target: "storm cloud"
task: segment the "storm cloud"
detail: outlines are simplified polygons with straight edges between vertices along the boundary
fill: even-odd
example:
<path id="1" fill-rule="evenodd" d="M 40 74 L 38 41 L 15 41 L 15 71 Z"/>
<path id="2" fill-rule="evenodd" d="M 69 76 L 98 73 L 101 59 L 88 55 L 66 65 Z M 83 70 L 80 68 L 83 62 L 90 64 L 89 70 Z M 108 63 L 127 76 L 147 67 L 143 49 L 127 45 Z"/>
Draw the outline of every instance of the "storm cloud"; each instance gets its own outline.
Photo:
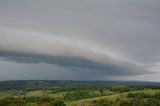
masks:
<path id="1" fill-rule="evenodd" d="M 81 42 L 77 43 L 74 39 L 60 38 L 45 34 L 41 34 L 28 32 L 12 30 L 1 29 L 0 44 L 0 55 L 3 59 L 17 62 L 32 63 L 44 63 L 53 64 L 66 67 L 76 67 L 81 68 L 85 68 L 94 70 L 98 70 L 99 73 L 107 74 L 112 75 L 135 75 L 153 73 L 151 72 L 150 72 L 145 68 L 137 64 L 127 61 L 118 59 L 112 55 L 107 54 L 104 49 L 103 51 L 97 47 L 97 49 L 95 46 L 89 47 L 86 46 L 85 42 Z"/>
<path id="2" fill-rule="evenodd" d="M 83 80 L 88 79 L 100 80 L 111 79 L 108 77 L 115 77 L 112 79 L 133 79 L 152 80 L 153 76 L 158 75 L 153 81 L 158 81 L 160 76 L 159 72 L 160 66 L 160 25 L 160 1 L 156 0 L 99 0 L 101 1 L 93 0 L 53 0 L 33 0 L 35 1 L 17 0 L 12 1 L 8 0 L 0 1 L 0 76 L 3 80 L 3 72 L 8 71 L 6 76 L 15 70 L 7 69 L 8 65 L 14 64 L 17 70 L 21 70 L 21 73 L 15 71 L 15 75 L 17 74 L 24 75 L 24 72 L 31 70 L 37 69 L 34 74 L 39 72 L 44 73 L 47 79 L 50 74 L 58 77 L 52 79 L 62 79 L 63 76 L 67 79 L 79 79 Z M 31 78 L 41 79 L 43 75 L 39 75 Z M 41 63 L 48 71 L 45 73 L 42 69 Z M 81 74 L 84 76 L 82 79 L 78 76 Z M 6 62 L 4 66 L 2 62 Z M 66 78 L 64 74 L 68 75 Z M 18 68 L 22 66 L 22 69 Z"/>

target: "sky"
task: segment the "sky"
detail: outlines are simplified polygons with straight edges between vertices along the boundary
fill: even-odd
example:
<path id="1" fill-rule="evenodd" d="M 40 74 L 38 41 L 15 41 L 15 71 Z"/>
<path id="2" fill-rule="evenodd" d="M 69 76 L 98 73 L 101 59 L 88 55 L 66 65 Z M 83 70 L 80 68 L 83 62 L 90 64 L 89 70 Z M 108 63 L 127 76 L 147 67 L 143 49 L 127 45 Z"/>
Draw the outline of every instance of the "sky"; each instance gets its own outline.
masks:
<path id="1" fill-rule="evenodd" d="M 160 5 L 160 0 L 0 0 L 0 80 L 125 80 L 160 81 Z"/>

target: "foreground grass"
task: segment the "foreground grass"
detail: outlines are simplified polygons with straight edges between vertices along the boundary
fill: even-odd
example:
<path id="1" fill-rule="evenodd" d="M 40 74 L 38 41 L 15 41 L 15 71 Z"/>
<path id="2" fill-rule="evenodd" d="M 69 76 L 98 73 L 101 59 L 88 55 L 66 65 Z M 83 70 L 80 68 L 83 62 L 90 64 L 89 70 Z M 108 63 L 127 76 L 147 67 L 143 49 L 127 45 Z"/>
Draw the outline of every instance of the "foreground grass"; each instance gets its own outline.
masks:
<path id="1" fill-rule="evenodd" d="M 144 90 L 139 90 L 127 92 L 122 93 L 118 92 L 114 92 L 107 90 L 104 91 L 108 93 L 108 95 L 106 96 L 97 96 L 97 97 L 95 96 L 91 98 L 82 99 L 73 101 L 74 100 L 68 101 L 70 100 L 66 101 L 64 99 L 64 95 L 69 92 L 76 92 L 74 91 L 67 91 L 67 92 L 65 91 L 54 93 L 50 90 L 42 90 L 30 91 L 26 92 L 26 97 L 45 97 L 46 94 L 47 96 L 47 97 L 59 99 L 59 98 L 64 101 L 67 105 L 68 106 L 89 106 L 94 104 L 96 100 L 97 101 L 102 99 L 106 100 L 111 101 L 115 103 L 117 99 L 126 100 L 127 100 L 127 97 L 128 93 L 143 93 L 151 95 L 155 95 L 153 94 L 160 92 L 160 90 L 156 90 L 146 89 Z M 17 96 L 17 92 L 20 92 L 18 91 L 13 91 L 9 90 L 11 91 L 0 91 L 0 99 L 2 99 L 8 97 L 23 98 L 19 96 Z M 39 106 L 41 105 L 36 103 L 38 102 L 34 103 L 33 104 L 32 102 L 33 106 Z M 48 106 L 48 103 L 44 102 L 46 103 L 42 103 L 42 106 Z M 97 90 L 93 92 L 91 92 L 96 94 L 99 93 Z M 116 106 L 118 106 L 117 104 Z"/>
<path id="2" fill-rule="evenodd" d="M 128 93 L 137 93 L 141 92 L 152 95 L 156 93 L 160 92 L 160 90 L 140 90 L 138 91 L 127 92 L 123 93 L 117 94 L 105 96 L 97 97 L 86 99 L 84 99 L 76 101 L 66 102 L 67 106 L 88 106 L 92 105 L 94 101 L 102 99 L 106 99 L 110 101 L 114 101 L 118 98 L 125 99 Z"/>
<path id="3" fill-rule="evenodd" d="M 0 91 L 0 99 L 1 99 L 15 95 L 14 94 L 14 92 L 12 91 Z"/>

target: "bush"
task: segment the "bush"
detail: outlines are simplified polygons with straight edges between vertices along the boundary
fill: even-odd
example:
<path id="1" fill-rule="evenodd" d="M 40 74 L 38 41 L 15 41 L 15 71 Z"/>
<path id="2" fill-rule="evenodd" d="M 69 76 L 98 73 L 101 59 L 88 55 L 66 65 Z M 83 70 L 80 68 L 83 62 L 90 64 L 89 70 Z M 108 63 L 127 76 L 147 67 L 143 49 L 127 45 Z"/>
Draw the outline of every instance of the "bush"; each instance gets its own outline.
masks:
<path id="1" fill-rule="evenodd" d="M 156 99 L 160 99 L 160 93 L 156 93 L 155 96 Z"/>
<path id="2" fill-rule="evenodd" d="M 129 87 L 121 86 L 123 87 L 115 86 L 117 87 L 113 87 L 109 88 L 110 91 L 119 92 L 120 93 L 125 92 L 129 92 L 130 90 L 130 88 Z"/>
<path id="3" fill-rule="evenodd" d="M 121 101 L 120 104 L 120 106 L 132 106 L 130 102 L 128 101 Z"/>
<path id="4" fill-rule="evenodd" d="M 91 96 L 89 91 L 85 91 L 84 89 L 84 91 L 70 92 L 65 94 L 64 99 L 65 100 L 71 100 L 69 101 L 74 100 L 84 99 L 87 98 L 92 97 L 92 94 Z"/>
<path id="5" fill-rule="evenodd" d="M 142 98 L 140 99 L 148 98 L 152 98 L 153 96 L 148 94 L 142 93 L 128 93 L 127 97 L 130 98 Z"/>
<path id="6" fill-rule="evenodd" d="M 18 98 L 8 97 L 7 98 L 0 100 L 0 106 L 24 106 L 25 105 L 25 101 L 21 99 Z"/>
<path id="7" fill-rule="evenodd" d="M 159 101 L 156 101 L 158 100 L 151 98 L 153 99 L 148 99 L 141 104 L 144 106 L 159 106 L 159 104 L 160 106 Z"/>
<path id="8" fill-rule="evenodd" d="M 112 102 L 111 102 L 106 99 L 100 99 L 102 100 L 94 101 L 93 100 L 94 105 L 92 106 L 111 106 L 112 104 Z"/>
<path id="9" fill-rule="evenodd" d="M 49 106 L 65 106 L 67 105 L 63 102 L 65 101 L 60 100 L 56 100 L 52 102 L 51 102 Z"/>

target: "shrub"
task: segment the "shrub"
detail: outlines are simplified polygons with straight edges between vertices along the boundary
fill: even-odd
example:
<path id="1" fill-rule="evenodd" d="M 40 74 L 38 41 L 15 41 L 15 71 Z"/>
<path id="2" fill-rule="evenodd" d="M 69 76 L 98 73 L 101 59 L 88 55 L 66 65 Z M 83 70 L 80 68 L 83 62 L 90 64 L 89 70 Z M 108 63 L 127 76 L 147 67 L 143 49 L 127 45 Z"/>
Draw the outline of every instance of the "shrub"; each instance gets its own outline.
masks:
<path id="1" fill-rule="evenodd" d="M 160 93 L 156 93 L 155 96 L 156 99 L 160 99 Z"/>
<path id="2" fill-rule="evenodd" d="M 25 101 L 19 98 L 7 97 L 7 98 L 0 100 L 0 106 L 24 106 L 25 105 Z"/>
<path id="3" fill-rule="evenodd" d="M 99 99 L 101 100 L 93 101 L 94 105 L 92 106 L 111 106 L 112 104 L 112 102 L 111 102 L 106 99 Z"/>
<path id="4" fill-rule="evenodd" d="M 60 100 L 56 100 L 52 102 L 51 102 L 49 106 L 65 106 L 67 105 L 63 102 L 65 101 Z"/>
<path id="5" fill-rule="evenodd" d="M 152 98 L 153 96 L 148 94 L 142 93 L 128 93 L 127 97 L 130 98 L 142 98 L 140 99 L 147 98 Z"/>
<path id="6" fill-rule="evenodd" d="M 130 102 L 128 101 L 121 101 L 120 104 L 120 106 L 132 106 Z"/>

